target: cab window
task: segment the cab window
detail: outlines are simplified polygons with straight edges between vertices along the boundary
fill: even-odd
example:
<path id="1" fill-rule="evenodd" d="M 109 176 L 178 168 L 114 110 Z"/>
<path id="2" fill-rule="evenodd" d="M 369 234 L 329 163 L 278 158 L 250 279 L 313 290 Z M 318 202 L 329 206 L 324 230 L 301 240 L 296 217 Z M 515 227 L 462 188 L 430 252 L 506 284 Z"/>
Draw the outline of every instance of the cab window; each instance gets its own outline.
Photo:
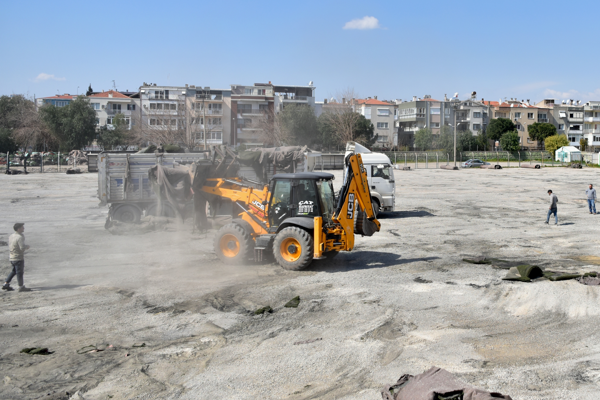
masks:
<path id="1" fill-rule="evenodd" d="M 278 180 L 274 182 L 274 186 L 271 191 L 272 193 L 271 200 L 269 206 L 269 224 L 274 227 L 279 226 L 286 218 L 291 217 L 290 212 L 291 187 L 292 187 L 290 180 Z"/>
<path id="2" fill-rule="evenodd" d="M 387 166 L 387 165 L 380 169 L 377 165 L 372 165 L 371 168 L 371 177 L 375 178 L 377 177 L 382 178 L 388 180 L 390 179 L 389 171 L 389 166 Z"/>
<path id="3" fill-rule="evenodd" d="M 296 216 L 307 216 L 312 217 L 319 216 L 319 201 L 315 184 L 315 180 L 305 179 L 299 179 L 296 186 L 294 188 L 294 201 L 296 213 Z"/>

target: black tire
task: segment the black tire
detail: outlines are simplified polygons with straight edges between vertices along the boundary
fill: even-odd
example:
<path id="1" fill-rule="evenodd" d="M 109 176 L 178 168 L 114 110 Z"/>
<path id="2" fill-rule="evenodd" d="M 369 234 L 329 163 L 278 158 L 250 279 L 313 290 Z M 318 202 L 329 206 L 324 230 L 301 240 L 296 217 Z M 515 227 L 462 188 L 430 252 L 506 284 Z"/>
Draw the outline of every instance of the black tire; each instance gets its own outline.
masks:
<path id="1" fill-rule="evenodd" d="M 139 223 L 141 216 L 141 212 L 138 208 L 134 206 L 129 204 L 125 204 L 115 210 L 113 214 L 112 219 L 125 223 Z"/>
<path id="2" fill-rule="evenodd" d="M 239 225 L 234 223 L 230 223 L 220 228 L 217 233 L 214 240 L 214 249 L 216 254 L 223 263 L 239 265 L 247 262 L 251 256 L 254 248 L 253 241 L 249 233 Z"/>
<path id="3" fill-rule="evenodd" d="M 380 207 L 380 205 L 377 199 L 373 198 L 371 200 L 373 212 L 375 217 L 377 217 L 379 213 Z"/>
<path id="4" fill-rule="evenodd" d="M 303 269 L 310 265 L 313 260 L 314 254 L 314 244 L 312 236 L 306 231 L 297 227 L 288 227 L 281 230 L 275 238 L 273 245 L 273 253 L 276 261 L 283 268 L 289 270 L 298 271 Z"/>

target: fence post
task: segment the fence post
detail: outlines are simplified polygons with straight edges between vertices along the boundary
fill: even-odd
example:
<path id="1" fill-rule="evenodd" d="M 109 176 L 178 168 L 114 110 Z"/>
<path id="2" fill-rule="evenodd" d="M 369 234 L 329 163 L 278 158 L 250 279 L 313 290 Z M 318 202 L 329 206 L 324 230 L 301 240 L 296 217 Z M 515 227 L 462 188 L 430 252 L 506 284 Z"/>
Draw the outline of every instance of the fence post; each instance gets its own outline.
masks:
<path id="1" fill-rule="evenodd" d="M 519 156 L 518 166 L 520 167 L 521 163 L 521 157 L 520 152 L 518 152 Z"/>
<path id="2" fill-rule="evenodd" d="M 398 153 L 394 152 L 394 157 L 395 161 L 394 159 L 394 164 L 398 163 L 397 162 L 397 154 Z"/>
<path id="3" fill-rule="evenodd" d="M 428 153 L 425 153 L 426 157 L 426 169 L 428 169 Z"/>
<path id="4" fill-rule="evenodd" d="M 436 152 L 436 168 L 439 168 L 439 153 Z"/>
<path id="5" fill-rule="evenodd" d="M 43 152 L 40 154 L 42 154 L 41 157 L 41 168 L 40 172 L 43 173 L 44 171 L 43 169 L 44 165 Z"/>
<path id="6" fill-rule="evenodd" d="M 449 153 L 447 153 L 447 164 L 445 165 L 449 165 Z"/>
<path id="7" fill-rule="evenodd" d="M 60 150 L 58 153 L 58 172 L 60 172 L 61 168 L 60 170 L 61 166 L 61 159 Z"/>
<path id="8" fill-rule="evenodd" d="M 507 152 L 507 167 L 510 167 L 510 154 L 511 153 Z"/>
<path id="9" fill-rule="evenodd" d="M 407 165 L 407 153 L 405 153 L 404 156 L 405 156 L 404 159 L 405 157 L 404 164 L 405 168 Z"/>
<path id="10" fill-rule="evenodd" d="M 541 155 L 541 162 L 542 162 L 541 166 L 543 169 L 544 165 L 544 153 L 542 150 Z"/>
<path id="11" fill-rule="evenodd" d="M 415 151 L 414 156 L 415 154 L 415 169 L 418 169 L 418 155 Z"/>

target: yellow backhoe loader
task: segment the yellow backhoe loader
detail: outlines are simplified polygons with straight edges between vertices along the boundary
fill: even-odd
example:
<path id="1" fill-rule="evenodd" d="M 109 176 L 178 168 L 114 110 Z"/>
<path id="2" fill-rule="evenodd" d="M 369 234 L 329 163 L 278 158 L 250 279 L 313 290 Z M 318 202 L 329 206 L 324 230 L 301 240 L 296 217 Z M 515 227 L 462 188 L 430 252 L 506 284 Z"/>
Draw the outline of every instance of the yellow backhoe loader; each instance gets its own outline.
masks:
<path id="1" fill-rule="evenodd" d="M 351 154 L 346 157 L 345 181 L 336 199 L 332 183 L 334 176 L 328 173 L 319 172 L 287 173 L 274 175 L 269 184 L 262 187 L 255 182 L 250 182 L 240 178 L 223 178 L 207 179 L 202 188 L 202 194 L 213 206 L 215 202 L 230 201 L 235 210 L 233 221 L 219 229 L 214 240 L 214 246 L 217 256 L 226 263 L 242 264 L 253 258 L 258 262 L 271 255 L 284 269 L 299 270 L 305 268 L 315 259 L 333 257 L 340 251 L 351 251 L 354 247 L 355 234 L 370 236 L 381 229 L 373 211 L 367 176 L 360 154 Z"/>

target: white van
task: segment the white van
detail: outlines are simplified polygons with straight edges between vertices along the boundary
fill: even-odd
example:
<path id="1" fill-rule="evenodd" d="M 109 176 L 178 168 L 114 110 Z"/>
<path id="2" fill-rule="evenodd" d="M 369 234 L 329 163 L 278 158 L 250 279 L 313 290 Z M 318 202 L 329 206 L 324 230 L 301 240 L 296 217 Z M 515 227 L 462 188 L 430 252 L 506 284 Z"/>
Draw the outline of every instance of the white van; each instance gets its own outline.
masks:
<path id="1" fill-rule="evenodd" d="M 390 159 L 385 154 L 372 152 L 360 144 L 353 142 L 348 142 L 346 146 L 346 156 L 351 153 L 360 153 L 362 158 L 363 163 L 367 171 L 368 180 L 370 188 L 372 204 L 376 214 L 380 211 L 394 211 L 395 203 L 395 183 L 393 166 Z"/>

